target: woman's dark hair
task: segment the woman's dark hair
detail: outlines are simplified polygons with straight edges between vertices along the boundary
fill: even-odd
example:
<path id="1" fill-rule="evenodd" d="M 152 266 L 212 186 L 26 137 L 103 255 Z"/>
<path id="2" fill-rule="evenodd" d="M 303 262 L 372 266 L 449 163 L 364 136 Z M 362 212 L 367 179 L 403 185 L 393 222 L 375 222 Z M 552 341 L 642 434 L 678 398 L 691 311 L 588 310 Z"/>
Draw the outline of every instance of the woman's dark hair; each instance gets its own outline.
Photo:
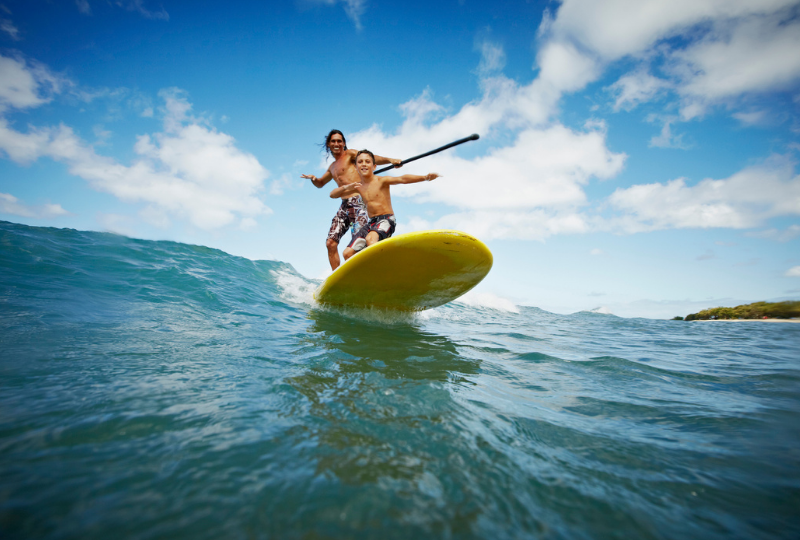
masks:
<path id="1" fill-rule="evenodd" d="M 323 147 L 326 153 L 330 155 L 330 151 L 329 144 L 331 139 L 334 134 L 340 134 L 344 142 L 344 149 L 347 150 L 347 146 L 346 139 L 344 135 L 341 131 L 336 129 L 332 129 L 325 138 L 325 142 L 323 143 Z"/>

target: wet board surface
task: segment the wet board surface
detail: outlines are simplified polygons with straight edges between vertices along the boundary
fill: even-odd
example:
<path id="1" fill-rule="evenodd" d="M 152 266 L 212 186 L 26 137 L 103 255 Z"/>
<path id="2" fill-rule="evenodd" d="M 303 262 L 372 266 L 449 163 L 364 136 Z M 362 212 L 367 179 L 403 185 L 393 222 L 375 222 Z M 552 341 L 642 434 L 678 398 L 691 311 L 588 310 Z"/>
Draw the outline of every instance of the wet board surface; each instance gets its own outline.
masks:
<path id="1" fill-rule="evenodd" d="M 489 272 L 493 263 L 493 257 L 486 245 L 474 237 L 462 232 L 450 230 L 434 230 L 403 234 L 385 240 L 367 248 L 356 254 L 334 271 L 315 292 L 314 297 L 319 303 L 338 306 L 373 307 L 405 311 L 419 311 L 439 306 L 458 298 L 477 285 Z"/>

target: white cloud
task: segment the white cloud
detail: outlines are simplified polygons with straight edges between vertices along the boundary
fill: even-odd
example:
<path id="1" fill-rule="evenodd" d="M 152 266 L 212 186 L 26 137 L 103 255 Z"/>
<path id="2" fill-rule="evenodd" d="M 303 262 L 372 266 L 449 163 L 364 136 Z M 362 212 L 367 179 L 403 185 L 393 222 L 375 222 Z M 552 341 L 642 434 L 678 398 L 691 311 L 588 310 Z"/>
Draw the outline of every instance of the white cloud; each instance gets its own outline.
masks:
<path id="1" fill-rule="evenodd" d="M 354 147 L 368 147 L 385 156 L 408 157 L 476 131 L 488 139 L 500 133 L 514 141 L 510 145 L 488 149 L 482 156 L 462 160 L 455 151 L 426 158 L 424 171 L 448 171 L 444 178 L 395 190 L 395 197 L 413 197 L 418 201 L 444 204 L 458 209 L 432 223 L 420 217 L 408 222 L 412 226 L 454 226 L 491 238 L 531 238 L 609 228 L 629 232 L 678 227 L 754 227 L 772 216 L 798 213 L 792 204 L 798 181 L 788 167 L 774 169 L 767 166 L 747 169 L 726 180 L 706 180 L 690 188 L 683 179 L 617 190 L 609 199 L 610 206 L 623 214 L 606 222 L 583 212 L 587 199 L 584 188 L 591 178 L 612 178 L 621 171 L 626 156 L 608 150 L 603 129 L 573 130 L 553 121 L 562 94 L 577 91 L 598 78 L 609 62 L 628 56 L 638 59 L 637 67 L 608 88 L 615 96 L 614 109 L 629 109 L 673 91 L 685 97 L 683 118 L 701 115 L 707 105 L 722 96 L 764 89 L 774 89 L 792 79 L 794 61 L 777 69 L 770 60 L 759 72 L 762 83 L 755 84 L 755 72 L 738 81 L 718 82 L 727 90 L 714 93 L 702 69 L 736 70 L 735 52 L 758 37 L 758 54 L 792 52 L 795 33 L 791 23 L 772 36 L 768 31 L 788 16 L 782 9 L 791 3 L 786 0 L 687 0 L 667 1 L 612 0 L 600 3 L 587 0 L 565 0 L 554 17 L 546 16 L 539 32 L 538 76 L 525 86 L 496 73 L 503 63 L 503 49 L 487 40 L 480 45 L 481 98 L 450 114 L 435 102 L 429 89 L 400 107 L 406 118 L 396 134 L 387 134 L 375 126 L 351 136 Z M 651 139 L 651 147 L 687 148 L 682 134 L 674 131 L 678 116 L 660 116 L 662 131 Z M 666 61 L 669 80 L 652 75 L 647 65 L 659 57 Z"/>
<path id="2" fill-rule="evenodd" d="M 761 231 L 748 232 L 745 236 L 756 238 L 761 238 L 774 240 L 780 242 L 787 242 L 799 236 L 800 236 L 800 225 L 790 225 L 787 229 L 783 230 L 774 229 L 774 228 Z"/>
<path id="3" fill-rule="evenodd" d="M 499 44 L 492 42 L 487 39 L 483 41 L 477 46 L 481 53 L 481 59 L 477 71 L 478 75 L 484 78 L 502 70 L 505 66 L 506 60 L 506 56 L 503 47 Z"/>
<path id="4" fill-rule="evenodd" d="M 348 16 L 353 22 L 357 30 L 361 30 L 362 28 L 361 18 L 366 10 L 367 0 L 343 0 L 345 7 L 345 11 Z"/>
<path id="5" fill-rule="evenodd" d="M 257 226 L 257 222 L 254 218 L 250 217 L 245 217 L 241 219 L 239 225 L 239 229 L 243 231 L 248 231 L 253 229 Z"/>
<path id="6" fill-rule="evenodd" d="M 677 179 L 663 184 L 659 183 L 633 186 L 629 188 L 616 190 L 609 198 L 609 203 L 623 214 L 611 220 L 612 228 L 629 233 L 674 228 L 712 228 L 716 227 L 743 228 L 756 227 L 771 217 L 800 215 L 800 176 L 794 174 L 793 164 L 782 158 L 775 158 L 763 164 L 747 168 L 724 180 L 705 179 L 694 186 L 687 186 L 685 179 Z"/>
<path id="7" fill-rule="evenodd" d="M 423 202 L 438 202 L 464 209 L 491 209 L 506 210 L 585 205 L 587 199 L 582 188 L 591 177 L 608 178 L 618 173 L 624 164 L 625 155 L 612 153 L 605 147 L 605 133 L 599 130 L 575 131 L 557 123 L 550 128 L 521 130 L 512 145 L 490 150 L 486 155 L 470 160 L 461 159 L 452 154 L 440 154 L 425 164 L 426 170 L 447 170 L 447 176 L 432 182 L 417 184 L 398 192 L 398 196 L 411 196 Z"/>
<path id="8" fill-rule="evenodd" d="M 790 83 L 800 78 L 800 21 L 785 21 L 786 13 L 781 12 L 762 16 L 752 17 L 727 23 L 719 23 L 701 40 L 680 51 L 675 51 L 672 60 L 678 64 L 672 69 L 684 80 L 679 92 L 688 97 L 711 101 L 740 95 L 745 93 L 787 89 Z"/>
<path id="9" fill-rule="evenodd" d="M 12 40 L 17 41 L 21 39 L 19 35 L 19 31 L 14 25 L 12 21 L 7 19 L 0 19 L 0 30 L 6 33 Z"/>
<path id="10" fill-rule="evenodd" d="M 402 114 L 406 119 L 407 129 L 411 127 L 419 127 L 423 124 L 443 114 L 445 109 L 440 105 L 433 101 L 433 93 L 429 87 L 424 90 L 420 96 L 412 99 L 407 102 L 400 105 L 399 108 Z"/>
<path id="11" fill-rule="evenodd" d="M 143 118 L 153 118 L 155 114 L 152 98 L 138 90 L 122 87 L 110 88 L 106 87 L 92 88 L 81 87 L 74 83 L 68 81 L 69 88 L 64 102 L 74 105 L 76 100 L 82 103 L 89 104 L 99 103 L 100 106 L 105 106 L 105 112 L 103 116 L 103 122 L 113 122 L 121 120 L 131 113 Z"/>
<path id="12" fill-rule="evenodd" d="M 636 107 L 639 103 L 651 101 L 656 97 L 672 86 L 670 82 L 653 76 L 645 70 L 641 69 L 623 76 L 616 82 L 606 89 L 616 95 L 616 100 L 614 106 L 614 111 L 625 110 L 631 110 Z"/>
<path id="13" fill-rule="evenodd" d="M 592 74 L 586 82 L 599 75 L 601 67 L 626 57 L 640 60 L 638 67 L 609 88 L 616 94 L 615 109 L 628 109 L 661 96 L 665 89 L 674 89 L 682 99 L 681 116 L 685 120 L 703 115 L 710 105 L 729 102 L 747 94 L 790 89 L 800 78 L 800 22 L 795 19 L 796 0 L 609 0 L 602 2 L 591 0 L 564 0 L 554 18 L 546 18 L 539 33 L 549 40 L 544 46 L 571 44 L 588 62 L 581 71 L 569 68 L 569 62 L 563 68 L 579 79 L 582 74 Z M 651 62 L 655 66 L 661 65 L 669 80 L 655 78 L 646 71 Z M 597 64 L 590 70 L 592 60 Z"/>
<path id="14" fill-rule="evenodd" d="M 421 95 L 401 105 L 400 110 L 406 118 L 395 136 L 385 135 L 376 125 L 348 137 L 350 147 L 375 148 L 381 155 L 398 156 L 411 156 L 476 132 L 486 137 L 492 130 L 517 130 L 548 125 L 557 111 L 557 104 L 565 87 L 571 88 L 587 77 L 585 73 L 576 75 L 558 62 L 575 62 L 570 64 L 576 71 L 582 71 L 586 61 L 572 50 L 554 46 L 541 55 L 546 66 L 547 78 L 541 76 L 524 86 L 500 74 L 481 78 L 482 97 L 463 106 L 457 113 L 448 115 L 446 109 L 435 102 L 430 89 L 424 90 Z"/>
<path id="15" fill-rule="evenodd" d="M 577 209 L 588 203 L 583 187 L 593 178 L 611 178 L 621 170 L 626 156 L 610 152 L 606 147 L 604 125 L 595 122 L 582 131 L 576 131 L 559 124 L 534 127 L 527 120 L 529 102 L 519 96 L 528 95 L 530 89 L 509 84 L 498 93 L 487 92 L 480 102 L 468 104 L 455 114 L 433 123 L 427 121 L 431 115 L 440 115 L 443 109 L 431 100 L 428 92 L 401 106 L 406 119 L 395 135 L 385 134 L 375 126 L 350 136 L 354 147 L 369 148 L 381 155 L 405 158 L 465 136 L 478 125 L 484 133 L 520 126 L 511 145 L 488 150 L 486 154 L 472 159 L 459 158 L 453 150 L 426 158 L 425 162 L 408 166 L 402 173 L 447 171 L 447 175 L 434 181 L 394 188 L 394 197 L 412 197 L 419 202 L 441 203 L 459 210 L 437 220 L 433 226 L 463 229 L 485 238 L 511 238 L 542 239 L 554 234 L 584 232 L 591 229 L 585 218 L 577 214 Z M 415 227 L 430 226 L 427 220 L 417 219 Z M 535 116 L 542 118 L 548 114 L 543 110 Z"/>
<path id="16" fill-rule="evenodd" d="M 669 96 L 683 97 L 683 119 L 700 116 L 711 103 L 749 92 L 780 89 L 793 79 L 794 61 L 777 68 L 771 60 L 753 72 L 739 69 L 738 61 L 755 62 L 758 54 L 784 55 L 794 53 L 795 23 L 787 20 L 787 0 L 692 0 L 662 1 L 612 0 L 600 3 L 587 0 L 565 0 L 554 17 L 546 15 L 539 32 L 538 75 L 530 84 L 519 84 L 497 72 L 503 61 L 502 48 L 486 40 L 480 47 L 481 57 L 477 72 L 481 77 L 482 97 L 452 114 L 436 103 L 429 89 L 400 107 L 406 119 L 395 134 L 386 134 L 377 125 L 351 136 L 352 147 L 367 147 L 383 155 L 405 158 L 477 131 L 484 144 L 494 136 L 513 142 L 504 146 L 487 148 L 478 158 L 462 159 L 455 150 L 427 158 L 424 165 L 416 164 L 401 172 L 448 171 L 442 179 L 393 190 L 394 197 L 413 197 L 416 201 L 443 204 L 456 209 L 434 221 L 418 217 L 406 220 L 406 227 L 456 227 L 486 238 L 542 239 L 552 235 L 604 230 L 630 233 L 669 228 L 719 227 L 746 228 L 758 226 L 771 217 L 800 214 L 799 181 L 791 164 L 771 162 L 744 170 L 724 180 L 705 180 L 691 187 L 684 179 L 617 190 L 608 200 L 608 207 L 619 215 L 603 218 L 587 210 L 586 184 L 593 178 L 611 178 L 621 172 L 626 156 L 607 149 L 604 128 L 588 125 L 582 130 L 570 129 L 554 120 L 561 95 L 581 89 L 597 79 L 610 62 L 626 57 L 636 59 L 635 68 L 606 89 L 615 96 L 615 110 L 631 109 L 642 103 Z M 661 132 L 650 140 L 651 147 L 687 148 L 683 134 L 674 130 L 681 116 L 651 115 L 648 120 L 662 123 Z M 718 82 L 722 90 L 714 91 L 704 69 L 744 72 L 745 78 Z M 737 57 L 737 52 L 757 38 L 756 54 Z M 664 78 L 653 75 L 651 66 L 659 62 Z M 755 116 L 740 114 L 740 121 L 756 121 Z"/>
<path id="17" fill-rule="evenodd" d="M 89 3 L 88 0 L 75 0 L 79 11 L 84 14 L 87 15 L 91 15 L 91 8 Z"/>
<path id="18" fill-rule="evenodd" d="M 670 148 L 686 149 L 690 146 L 683 142 L 683 134 L 674 134 L 672 131 L 672 124 L 678 120 L 678 119 L 674 117 L 663 118 L 649 117 L 651 121 L 661 120 L 663 124 L 660 134 L 652 137 L 649 142 L 649 147 Z"/>
<path id="19" fill-rule="evenodd" d="M 769 115 L 768 111 L 761 109 L 763 110 L 755 110 L 747 112 L 741 112 L 732 114 L 732 117 L 738 120 L 743 124 L 747 126 L 765 125 L 769 120 Z"/>
<path id="20" fill-rule="evenodd" d="M 53 128 L 47 128 L 43 129 L 32 127 L 26 135 L 14 130 L 10 127 L 6 119 L 0 117 L 0 149 L 11 159 L 19 163 L 27 164 L 39 158 L 43 154 L 42 149 L 49 144 L 50 141 L 56 138 L 58 133 L 63 126 L 59 129 Z"/>
<path id="21" fill-rule="evenodd" d="M 0 113 L 10 108 L 25 109 L 39 106 L 51 100 L 53 94 L 60 92 L 63 85 L 68 84 L 66 80 L 52 73 L 47 69 L 39 64 L 27 65 L 25 61 L 0 55 Z"/>
<path id="22" fill-rule="evenodd" d="M 145 17 L 151 19 L 162 20 L 169 21 L 169 15 L 163 7 L 160 7 L 157 11 L 152 11 L 144 6 L 144 0 L 128 0 L 125 2 L 121 0 L 117 0 L 118 5 L 121 5 L 130 11 L 134 11 L 139 13 Z"/>
<path id="23" fill-rule="evenodd" d="M 256 216 L 272 213 L 260 199 L 264 181 L 269 174 L 252 155 L 237 149 L 233 138 L 208 126 L 205 120 L 192 117 L 191 106 L 183 92 L 176 89 L 161 91 L 164 131 L 139 137 L 134 147 L 137 157 L 130 166 L 125 166 L 108 157 L 98 155 L 93 147 L 76 135 L 70 127 L 62 124 L 56 127 L 29 127 L 27 134 L 14 129 L 5 118 L 0 117 L 0 151 L 18 163 L 30 163 L 44 156 L 67 164 L 70 173 L 88 181 L 93 188 L 110 193 L 124 201 L 145 204 L 141 217 L 155 226 L 166 227 L 172 218 L 185 219 L 200 229 L 210 230 L 236 223 L 241 227 L 251 227 Z M 21 62 L 0 56 L 0 73 L 12 74 L 12 81 L 0 83 L 0 101 L 16 108 L 29 108 L 43 104 L 47 100 L 39 96 L 40 80 L 50 80 L 36 73 L 48 75 L 46 70 L 29 68 Z M 5 204 L 11 209 L 16 202 L 6 199 Z"/>
<path id="24" fill-rule="evenodd" d="M 593 51 L 605 60 L 615 60 L 628 55 L 640 55 L 659 41 L 694 29 L 699 24 L 770 14 L 795 4 L 796 0 L 609 0 L 602 2 L 591 0 L 564 0 L 548 32 L 558 39 L 566 39 L 576 42 Z"/>
<path id="25" fill-rule="evenodd" d="M 551 41 L 544 45 L 537 56 L 538 65 L 540 69 L 539 78 L 544 84 L 550 84 L 557 92 L 571 92 L 581 89 L 588 83 L 596 79 L 601 74 L 601 66 L 593 56 L 582 52 L 569 41 Z"/>
<path id="26" fill-rule="evenodd" d="M 408 226 L 403 228 L 402 232 L 409 230 L 439 229 L 440 228 L 462 230 L 485 240 L 502 239 L 543 240 L 551 236 L 561 234 L 577 234 L 589 232 L 592 224 L 574 209 L 552 210 L 536 209 L 532 210 L 504 211 L 496 210 L 476 210 L 445 215 L 432 223 L 418 217 L 408 221 Z"/>
<path id="27" fill-rule="evenodd" d="M 160 205 L 150 204 L 141 209 L 138 214 L 141 219 L 152 226 L 164 230 L 168 229 L 172 225 L 172 221 L 170 220 L 169 213 Z"/>
<path id="28" fill-rule="evenodd" d="M 38 206 L 30 206 L 20 202 L 17 198 L 10 194 L 4 193 L 0 193 L 0 213 L 9 214 L 19 216 L 43 219 L 69 215 L 69 212 L 64 209 L 58 204 L 46 204 Z"/>
<path id="29" fill-rule="evenodd" d="M 788 277 L 800 277 L 800 266 L 795 266 L 786 271 L 785 276 Z"/>
<path id="30" fill-rule="evenodd" d="M 114 0 L 114 2 L 108 2 L 131 12 L 136 12 L 148 19 L 169 21 L 169 15 L 163 7 L 154 11 L 147 8 L 144 0 Z M 88 0 L 75 0 L 78 10 L 85 15 L 92 15 L 92 10 Z"/>
<path id="31" fill-rule="evenodd" d="M 338 3 L 344 4 L 344 9 L 347 16 L 353 23 L 356 29 L 360 31 L 363 27 L 362 22 L 362 17 L 366 10 L 367 4 L 367 0 L 305 0 L 305 3 L 315 5 L 313 4 L 320 5 L 319 4 L 332 6 Z"/>
<path id="32" fill-rule="evenodd" d="M 291 174 L 285 173 L 271 182 L 269 192 L 272 195 L 282 195 L 287 190 L 296 190 L 301 188 L 304 184 L 303 182 L 296 179 Z"/>
<path id="33" fill-rule="evenodd" d="M 111 131 L 105 129 L 103 125 L 98 124 L 94 126 L 92 130 L 96 138 L 96 144 L 101 145 L 105 144 L 112 135 Z"/>
<path id="34" fill-rule="evenodd" d="M 146 201 L 180 216 L 186 216 L 196 226 L 203 229 L 215 229 L 232 223 L 238 214 L 244 219 L 271 212 L 258 197 L 268 173 L 253 156 L 236 149 L 234 138 L 207 127 L 189 115 L 191 106 L 181 92 L 171 89 L 160 94 L 165 100 L 164 132 L 139 137 L 134 149 L 142 158 L 127 169 L 114 164 L 100 164 L 94 159 L 71 168 L 99 189 L 110 192 L 123 199 Z"/>
<path id="35" fill-rule="evenodd" d="M 179 131 L 186 122 L 197 123 L 198 120 L 190 114 L 192 106 L 186 98 L 186 93 L 176 88 L 162 89 L 158 94 L 164 101 L 164 105 L 161 111 L 164 118 L 164 127 L 166 132 L 174 132 Z"/>

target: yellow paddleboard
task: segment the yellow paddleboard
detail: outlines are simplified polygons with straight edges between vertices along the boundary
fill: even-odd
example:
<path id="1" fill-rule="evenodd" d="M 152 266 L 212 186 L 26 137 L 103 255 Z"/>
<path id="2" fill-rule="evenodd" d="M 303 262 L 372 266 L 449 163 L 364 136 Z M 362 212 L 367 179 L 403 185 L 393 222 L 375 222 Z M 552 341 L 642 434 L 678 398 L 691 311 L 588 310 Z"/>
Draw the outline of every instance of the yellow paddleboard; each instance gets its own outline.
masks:
<path id="1" fill-rule="evenodd" d="M 356 254 L 334 271 L 316 291 L 314 297 L 319 303 L 339 306 L 374 307 L 405 311 L 419 311 L 439 306 L 456 299 L 477 285 L 489 272 L 493 263 L 493 257 L 487 246 L 477 239 L 465 233 L 451 230 L 431 230 L 404 234 L 393 237 L 368 247 Z"/>

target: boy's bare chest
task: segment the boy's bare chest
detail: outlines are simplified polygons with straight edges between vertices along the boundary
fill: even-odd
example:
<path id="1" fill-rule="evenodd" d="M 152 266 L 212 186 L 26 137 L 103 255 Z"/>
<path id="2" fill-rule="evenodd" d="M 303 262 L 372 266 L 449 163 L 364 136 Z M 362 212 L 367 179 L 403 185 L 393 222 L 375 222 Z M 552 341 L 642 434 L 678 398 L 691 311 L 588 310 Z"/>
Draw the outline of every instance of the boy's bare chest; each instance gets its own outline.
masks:
<path id="1" fill-rule="evenodd" d="M 381 182 L 373 181 L 366 185 L 366 187 L 363 193 L 364 197 L 370 200 L 380 200 L 385 199 L 388 194 L 388 189 L 385 189 L 385 186 Z"/>

